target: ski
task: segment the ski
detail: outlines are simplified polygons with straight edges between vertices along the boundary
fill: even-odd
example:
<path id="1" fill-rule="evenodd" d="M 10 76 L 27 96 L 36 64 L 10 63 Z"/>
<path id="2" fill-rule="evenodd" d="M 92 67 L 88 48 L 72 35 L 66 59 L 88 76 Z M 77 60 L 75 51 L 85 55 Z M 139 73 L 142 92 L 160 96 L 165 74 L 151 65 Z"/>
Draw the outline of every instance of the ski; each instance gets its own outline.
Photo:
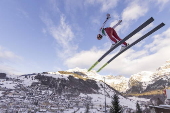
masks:
<path id="1" fill-rule="evenodd" d="M 113 60 L 121 54 L 133 46 L 139 42 L 153 33 L 165 25 L 166 24 L 162 23 L 160 24 L 151 30 L 141 37 L 135 41 L 131 44 L 126 47 L 126 48 L 119 52 L 106 63 L 96 72 L 99 72 L 100 71 Z"/>
<path id="2" fill-rule="evenodd" d="M 120 45 L 127 40 L 137 33 L 148 25 L 152 22 L 154 21 L 153 17 L 150 18 L 137 28 L 128 35 L 123 39 L 117 43 L 114 47 L 111 48 L 97 60 L 88 70 L 89 71 L 95 67 L 99 62 L 111 52 Z"/>

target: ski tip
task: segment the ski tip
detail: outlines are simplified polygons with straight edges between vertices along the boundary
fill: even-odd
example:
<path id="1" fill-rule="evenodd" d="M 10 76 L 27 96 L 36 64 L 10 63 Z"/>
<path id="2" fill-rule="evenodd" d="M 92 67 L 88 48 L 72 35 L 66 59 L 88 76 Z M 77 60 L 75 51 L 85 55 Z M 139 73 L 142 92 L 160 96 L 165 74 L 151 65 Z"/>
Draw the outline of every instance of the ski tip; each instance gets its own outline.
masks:
<path id="1" fill-rule="evenodd" d="M 162 22 L 161 24 L 164 26 L 166 24 Z"/>
<path id="2" fill-rule="evenodd" d="M 153 22 L 155 20 L 153 19 L 155 18 L 151 17 L 146 21 L 149 22 Z"/>
<path id="3" fill-rule="evenodd" d="M 152 16 L 150 19 L 154 20 L 154 18 Z"/>

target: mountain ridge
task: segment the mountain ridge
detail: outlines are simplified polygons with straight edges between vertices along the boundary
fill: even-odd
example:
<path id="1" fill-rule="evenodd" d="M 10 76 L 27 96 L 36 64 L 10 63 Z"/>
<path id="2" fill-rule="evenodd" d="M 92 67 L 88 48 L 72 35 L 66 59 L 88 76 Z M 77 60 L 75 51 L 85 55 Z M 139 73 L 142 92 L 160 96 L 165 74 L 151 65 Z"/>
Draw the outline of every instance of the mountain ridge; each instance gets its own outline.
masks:
<path id="1" fill-rule="evenodd" d="M 157 68 L 155 72 L 147 71 L 142 71 L 132 75 L 128 78 L 127 78 L 122 75 L 115 76 L 111 75 L 100 75 L 94 70 L 90 70 L 92 71 L 88 72 L 87 69 L 81 69 L 77 67 L 73 69 L 66 70 L 66 71 L 71 72 L 81 72 L 85 74 L 84 78 L 86 78 L 98 80 L 104 81 L 104 76 L 105 78 L 105 82 L 111 86 L 112 87 L 119 91 L 124 93 L 125 92 L 129 90 L 134 86 L 138 85 L 142 88 L 140 88 L 143 92 L 147 87 L 148 85 L 153 83 L 160 79 L 161 77 L 165 77 L 165 75 L 170 75 L 170 60 L 167 60 L 163 65 Z"/>

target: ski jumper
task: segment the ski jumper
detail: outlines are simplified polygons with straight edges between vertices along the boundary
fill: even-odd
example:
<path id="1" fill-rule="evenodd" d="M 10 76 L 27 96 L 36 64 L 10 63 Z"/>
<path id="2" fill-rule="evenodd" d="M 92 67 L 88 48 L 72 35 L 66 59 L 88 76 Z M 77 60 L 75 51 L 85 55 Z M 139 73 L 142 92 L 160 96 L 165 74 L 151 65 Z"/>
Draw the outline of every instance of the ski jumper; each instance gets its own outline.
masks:
<path id="1" fill-rule="evenodd" d="M 121 40 L 114 29 L 115 28 L 120 24 L 120 20 L 117 24 L 112 27 L 103 28 L 104 26 L 103 24 L 103 27 L 99 30 L 102 32 L 102 36 L 106 36 L 111 40 L 112 44 L 118 43 L 117 42 L 122 40 L 122 38 Z M 122 43 L 126 46 L 127 46 L 127 43 L 126 42 Z"/>

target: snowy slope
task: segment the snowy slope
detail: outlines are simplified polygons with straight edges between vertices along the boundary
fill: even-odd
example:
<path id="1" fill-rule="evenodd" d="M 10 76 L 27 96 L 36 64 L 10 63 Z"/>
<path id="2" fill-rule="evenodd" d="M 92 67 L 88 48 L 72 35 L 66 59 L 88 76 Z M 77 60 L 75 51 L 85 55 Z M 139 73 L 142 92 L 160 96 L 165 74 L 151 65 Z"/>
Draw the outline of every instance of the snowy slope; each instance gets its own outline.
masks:
<path id="1" fill-rule="evenodd" d="M 102 111 L 104 107 L 105 98 L 106 96 L 106 104 L 109 105 L 111 104 L 111 98 L 116 92 L 120 99 L 120 104 L 123 106 L 127 106 L 128 108 L 135 109 L 136 103 L 135 99 L 134 101 L 129 99 L 125 98 L 122 96 L 115 90 L 109 86 L 107 85 L 105 85 L 105 91 L 104 88 L 104 83 L 100 80 L 95 83 L 98 85 L 99 89 L 97 92 L 98 93 L 89 93 L 83 94 L 85 93 L 80 93 L 79 97 L 87 97 L 87 96 L 92 98 L 93 107 L 92 111 L 100 113 L 100 112 L 102 113 Z M 6 76 L 10 79 L 8 80 L 4 80 L 3 78 L 3 85 L 0 85 L 0 87 L 4 88 L 6 87 L 8 89 L 12 89 L 11 93 L 12 92 L 15 92 L 15 86 L 20 85 L 21 85 L 26 88 L 30 88 L 27 86 L 31 86 L 31 84 L 35 82 L 39 82 L 38 80 L 34 78 L 37 75 L 35 74 L 36 75 L 20 76 L 14 76 L 8 75 Z M 54 74 L 50 73 L 52 74 L 43 74 L 43 75 L 54 78 L 58 79 L 59 78 L 63 80 L 64 79 L 68 81 L 69 79 L 68 80 L 69 75 L 65 74 L 56 73 Z M 80 108 L 77 113 L 80 112 L 80 113 L 84 111 L 86 109 L 84 108 Z M 64 113 L 71 112 L 69 111 L 74 111 L 74 109 L 67 109 Z M 4 91 L 1 91 L 0 94 L 0 96 L 3 96 Z M 42 91 L 42 94 L 45 95 L 47 91 L 43 90 L 45 91 Z M 32 85 L 31 91 L 33 89 L 34 89 Z M 96 76 L 100 76 L 98 75 L 96 74 Z M 107 109 L 109 110 L 109 106 Z M 62 81 L 58 82 L 61 83 L 61 82 Z M 78 78 L 77 79 L 79 82 Z"/>
<path id="2" fill-rule="evenodd" d="M 23 85 L 24 86 L 30 86 L 33 82 L 37 82 L 37 80 L 30 78 L 33 77 L 37 76 L 35 75 L 31 75 L 31 77 L 28 77 L 26 78 L 25 76 L 13 75 L 7 75 L 7 77 L 11 79 L 7 80 L 3 79 L 0 79 L 0 84 L 2 85 L 0 85 L 2 88 L 15 89 L 15 86 L 19 84 Z"/>
<path id="3" fill-rule="evenodd" d="M 149 86 L 151 86 L 156 82 L 161 79 L 166 80 L 170 79 L 170 61 L 169 59 L 166 63 L 161 66 L 154 72 L 143 71 L 133 75 L 132 74 L 130 78 L 126 78 L 123 76 L 114 76 L 110 75 L 106 76 L 100 75 L 95 71 L 93 70 L 89 72 L 85 69 L 76 68 L 65 71 L 70 73 L 53 72 L 50 72 L 40 73 L 45 76 L 54 78 L 60 82 L 56 82 L 58 86 L 59 87 L 67 84 L 70 79 L 69 77 L 70 75 L 74 77 L 77 83 L 85 84 L 86 83 L 79 79 L 81 75 L 83 79 L 84 80 L 89 79 L 97 81 L 95 82 L 90 81 L 87 83 L 93 83 L 91 84 L 95 86 L 94 82 L 95 83 L 96 83 L 99 89 L 98 90 L 94 89 L 93 88 L 94 92 L 92 89 L 88 90 L 93 92 L 94 93 L 80 93 L 79 97 L 83 98 L 85 97 L 89 97 L 93 99 L 91 100 L 94 105 L 94 109 L 90 109 L 94 112 L 102 112 L 104 107 L 105 98 L 106 96 L 106 105 L 110 105 L 111 100 L 111 96 L 112 96 L 116 93 L 117 93 L 120 99 L 120 104 L 125 107 L 126 105 L 128 108 L 135 109 L 136 107 L 136 102 L 138 101 L 142 101 L 146 102 L 149 100 L 133 97 L 129 98 L 129 99 L 124 97 L 117 92 L 116 90 L 118 90 L 122 92 L 127 90 L 132 87 L 131 86 L 137 82 L 139 82 L 143 90 L 144 90 Z M 0 91 L 0 96 L 4 96 L 4 93 L 6 89 L 15 90 L 15 89 L 17 85 L 21 85 L 25 87 L 31 86 L 32 83 L 37 82 L 41 83 L 39 80 L 34 78 L 37 74 L 33 74 L 29 75 L 29 74 L 24 76 L 8 75 L 6 76 L 11 79 L 6 80 L 4 79 L 0 79 L 0 86 L 3 90 L 4 87 L 4 91 Z M 77 113 L 85 112 L 85 108 L 79 108 L 81 109 L 73 108 L 72 109 L 68 109 L 63 113 L 68 113 L 71 111 L 77 111 Z M 106 88 L 104 92 L 104 89 L 104 79 L 105 77 L 105 82 L 111 86 L 106 85 L 105 88 Z M 72 88 L 79 88 L 81 89 L 79 85 L 75 86 Z M 52 91 L 48 91 L 50 94 L 54 91 L 50 90 Z M 43 95 L 47 91 L 42 91 Z M 61 84 L 63 80 L 65 80 L 63 84 Z M 77 74 L 80 76 L 75 76 L 75 74 Z M 67 87 L 67 88 L 71 88 L 69 90 L 73 87 Z M 59 90 L 61 90 L 60 87 Z M 62 89 L 65 90 L 67 89 Z"/>
<path id="4" fill-rule="evenodd" d="M 87 75 L 87 79 L 88 78 L 94 79 L 100 81 L 98 80 L 103 80 L 103 76 L 98 74 L 95 70 L 89 71 L 86 69 L 81 69 L 77 67 L 76 68 L 67 70 L 69 72 L 81 72 Z"/>
<path id="5" fill-rule="evenodd" d="M 112 87 L 121 92 L 124 92 L 129 88 L 128 85 L 129 78 L 127 78 L 123 76 L 115 76 L 109 75 L 105 77 L 105 79 L 106 83 L 110 85 Z"/>
<path id="6" fill-rule="evenodd" d="M 144 90 L 148 85 L 152 83 L 152 80 L 155 78 L 153 76 L 153 72 L 146 71 L 142 71 L 142 72 L 132 75 L 129 80 L 129 86 L 130 88 L 135 85 L 137 85 L 134 83 L 139 82 L 143 83 L 142 84 L 142 89 Z"/>
<path id="7" fill-rule="evenodd" d="M 105 81 L 106 83 L 114 88 L 119 91 L 122 92 L 126 91 L 128 88 L 128 84 L 129 78 L 127 78 L 123 76 L 114 76 L 110 75 L 104 76 L 105 75 L 100 75 L 94 70 L 92 70 L 88 72 L 88 70 L 86 69 L 81 69 L 77 67 L 76 68 L 67 70 L 69 72 L 82 72 L 87 75 L 88 80 L 89 79 L 93 79 L 97 81 L 104 81 L 104 77 L 105 79 Z"/>
<path id="8" fill-rule="evenodd" d="M 142 72 L 132 75 L 131 74 L 131 78 L 141 82 L 147 82 L 152 80 L 153 72 L 146 71 L 142 71 Z"/>
<path id="9" fill-rule="evenodd" d="M 92 98 L 92 102 L 94 105 L 93 107 L 97 109 L 101 108 L 100 107 L 100 106 L 104 107 L 105 97 L 106 95 L 106 101 L 107 105 L 110 105 L 111 103 L 111 97 L 116 93 L 118 93 L 110 87 L 109 88 L 106 84 L 105 87 L 105 92 L 104 89 L 104 83 L 101 81 L 100 80 L 104 79 L 103 78 L 95 72 L 90 72 L 85 74 L 88 74 L 89 79 L 90 78 L 97 79 L 97 84 L 99 88 L 98 93 L 96 94 L 84 94 L 82 93 L 78 96 L 85 97 L 87 96 Z M 136 103 L 135 99 L 134 101 L 131 99 L 132 100 L 128 99 L 127 99 L 122 96 L 118 94 L 118 95 L 120 99 L 120 104 L 123 106 L 127 106 L 128 108 L 135 109 L 136 107 Z M 69 79 L 67 77 L 69 76 L 66 74 L 54 74 L 56 75 L 50 74 L 45 74 L 45 76 L 49 76 L 57 78 L 60 77 L 58 78 L 63 78 L 67 80 Z M 82 70 L 77 68 L 77 69 L 73 71 L 74 70 L 68 70 L 68 72 L 80 71 L 83 72 L 85 73 L 86 72 L 85 68 L 83 71 Z M 92 73 L 95 73 L 95 76 L 93 76 L 89 77 L 89 75 L 92 75 Z M 96 78 L 98 77 L 101 79 Z M 109 79 L 108 77 L 107 79 Z"/>
<path id="10" fill-rule="evenodd" d="M 154 72 L 148 71 L 144 71 L 131 75 L 131 77 L 130 78 L 126 78 L 123 76 L 116 76 L 110 75 L 106 76 L 100 75 L 94 70 L 93 70 L 89 72 L 88 73 L 87 69 L 82 69 L 76 68 L 67 70 L 67 71 L 72 72 L 82 72 L 87 75 L 87 78 L 92 79 L 99 81 L 104 81 L 104 76 L 105 78 L 105 82 L 117 90 L 121 92 L 125 92 L 133 86 L 135 85 L 139 82 L 141 83 L 141 87 L 144 91 L 148 85 L 151 84 L 152 84 L 161 78 L 166 79 L 168 79 L 168 75 L 170 75 L 170 60 L 167 60 L 166 63 L 161 66 Z"/>
<path id="11" fill-rule="evenodd" d="M 170 75 L 170 60 L 167 60 L 166 63 L 159 67 L 156 71 L 155 73 L 154 71 L 154 74 L 156 77 L 166 75 Z"/>
<path id="12" fill-rule="evenodd" d="M 159 67 L 155 72 L 143 71 L 133 75 L 130 77 L 129 82 L 128 84 L 130 89 L 128 90 L 131 91 L 133 90 L 135 92 L 137 91 L 132 89 L 134 89 L 133 86 L 135 86 L 139 88 L 137 89 L 141 88 L 141 91 L 150 90 L 156 90 L 156 86 L 157 88 L 161 88 L 164 84 L 165 86 L 168 85 L 168 82 L 170 78 L 169 76 L 170 74 L 170 60 L 166 61 L 166 63 Z M 164 80 L 164 83 L 162 83 L 163 81 L 161 80 Z M 153 84 L 155 85 L 152 85 Z"/>

